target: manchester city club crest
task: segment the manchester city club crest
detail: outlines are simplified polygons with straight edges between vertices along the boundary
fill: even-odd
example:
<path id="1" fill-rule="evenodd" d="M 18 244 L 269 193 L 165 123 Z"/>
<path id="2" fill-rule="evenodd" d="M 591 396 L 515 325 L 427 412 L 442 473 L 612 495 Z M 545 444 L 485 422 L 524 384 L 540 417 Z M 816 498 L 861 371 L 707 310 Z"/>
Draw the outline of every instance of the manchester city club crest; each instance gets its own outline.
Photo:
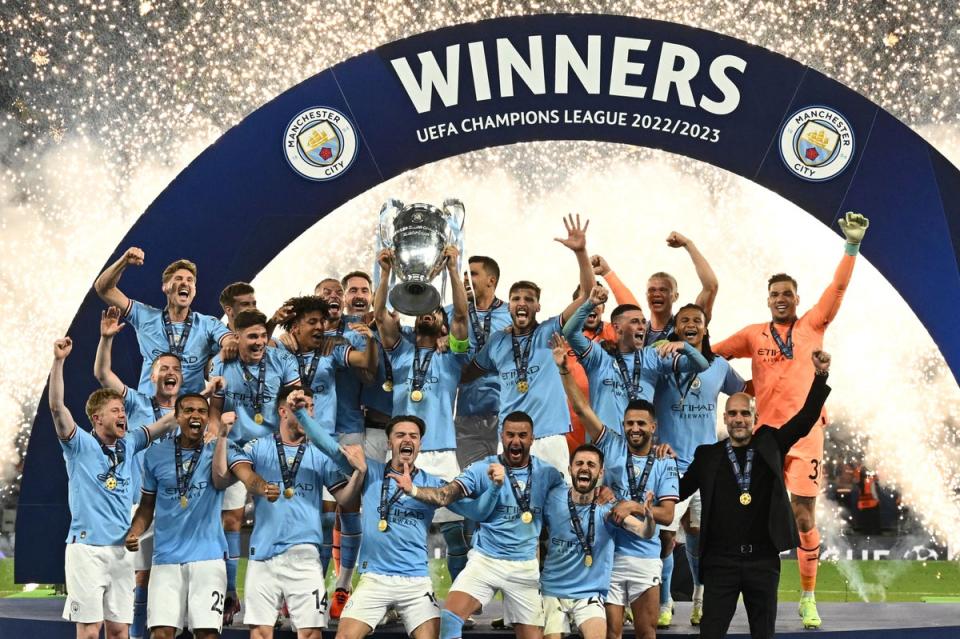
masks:
<path id="1" fill-rule="evenodd" d="M 317 106 L 305 110 L 297 114 L 285 128 L 283 143 L 285 156 L 291 168 L 303 177 L 315 181 L 323 181 L 335 178 L 348 169 L 355 158 L 358 149 L 356 132 L 352 124 L 343 113 L 330 108 Z"/>
<path id="2" fill-rule="evenodd" d="M 800 178 L 809 181 L 817 182 L 829 180 L 841 173 L 849 164 L 853 156 L 855 148 L 853 131 L 848 120 L 840 113 L 830 108 L 822 106 L 810 106 L 791 115 L 781 129 L 780 142 L 780 155 L 787 168 Z"/>

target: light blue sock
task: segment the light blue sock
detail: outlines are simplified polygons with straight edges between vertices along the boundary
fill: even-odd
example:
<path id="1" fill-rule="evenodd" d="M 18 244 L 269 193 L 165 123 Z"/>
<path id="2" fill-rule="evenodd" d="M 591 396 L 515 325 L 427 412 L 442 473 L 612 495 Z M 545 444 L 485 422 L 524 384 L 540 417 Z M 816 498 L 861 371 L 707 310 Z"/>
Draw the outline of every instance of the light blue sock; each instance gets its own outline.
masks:
<path id="1" fill-rule="evenodd" d="M 341 549 L 341 569 L 353 569 L 355 568 L 360 545 L 362 540 L 362 535 L 361 517 L 359 512 L 340 512 L 341 535 L 340 539 Z"/>
<path id="2" fill-rule="evenodd" d="M 320 551 L 320 555 L 323 573 L 325 580 L 328 573 L 329 565 L 332 559 L 333 532 L 335 524 L 336 512 L 323 512 L 321 515 L 322 537 L 322 543 Z"/>
<path id="3" fill-rule="evenodd" d="M 467 562 L 468 545 L 465 536 L 463 521 L 452 521 L 440 524 L 440 530 L 445 540 L 447 547 L 447 558 L 448 570 L 450 574 L 451 581 L 455 581 L 457 577 L 465 567 Z"/>
<path id="4" fill-rule="evenodd" d="M 671 592 L 672 578 L 674 563 L 673 553 L 671 552 L 668 556 L 662 559 L 663 564 L 662 575 L 660 590 L 660 605 L 667 605 L 671 600 Z"/>
<path id="5" fill-rule="evenodd" d="M 134 592 L 134 617 L 129 633 L 133 637 L 143 637 L 146 629 L 147 588 L 148 587 L 136 586 Z"/>
<path id="6" fill-rule="evenodd" d="M 448 610 L 445 609 L 440 612 L 440 639 L 461 639 L 464 620 Z"/>
<path id="7" fill-rule="evenodd" d="M 699 559 L 698 555 L 699 541 L 699 535 L 694 535 L 687 532 L 686 537 L 685 550 L 692 577 L 694 586 L 700 586 L 701 584 L 699 577 Z"/>
<path id="8" fill-rule="evenodd" d="M 238 566 L 238 562 L 241 550 L 241 532 L 225 531 L 225 535 L 228 548 L 228 552 L 226 564 L 227 578 L 227 591 L 232 592 L 237 590 L 236 581 Z"/>

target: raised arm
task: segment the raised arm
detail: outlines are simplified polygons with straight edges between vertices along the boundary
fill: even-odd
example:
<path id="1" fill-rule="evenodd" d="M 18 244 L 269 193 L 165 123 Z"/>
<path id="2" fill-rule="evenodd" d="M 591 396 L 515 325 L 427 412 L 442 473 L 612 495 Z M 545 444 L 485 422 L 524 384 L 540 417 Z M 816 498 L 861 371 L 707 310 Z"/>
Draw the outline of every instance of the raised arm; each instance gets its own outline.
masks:
<path id="1" fill-rule="evenodd" d="M 813 325 L 824 328 L 834 319 L 839 309 L 852 275 L 861 242 L 869 225 L 869 220 L 864 216 L 848 211 L 838 222 L 847 240 L 844 249 L 844 254 L 835 272 L 832 280 L 821 296 L 817 303 L 808 313 Z"/>
<path id="2" fill-rule="evenodd" d="M 64 390 L 63 369 L 65 360 L 72 350 L 72 341 L 70 337 L 65 337 L 54 342 L 54 360 L 49 377 L 48 390 L 48 400 L 58 438 L 62 440 L 68 440 L 74 435 L 76 424 L 64 402 Z"/>
<path id="3" fill-rule="evenodd" d="M 341 447 L 341 451 L 353 469 L 348 481 L 332 493 L 338 505 L 351 511 L 360 510 L 362 491 L 367 468 L 366 459 L 362 445 L 346 445 Z"/>
<path id="4" fill-rule="evenodd" d="M 780 428 L 773 431 L 781 454 L 785 456 L 792 446 L 803 437 L 807 435 L 814 425 L 820 418 L 824 404 L 831 390 L 827 383 L 831 359 L 830 355 L 823 351 L 815 351 L 811 355 L 815 369 L 814 379 L 804 404 L 796 415 L 789 420 Z"/>
<path id="5" fill-rule="evenodd" d="M 598 255 L 591 256 L 591 264 L 595 275 L 603 277 L 610 289 L 618 305 L 627 304 L 639 305 L 638 301 L 628 287 L 624 284 L 602 256 Z"/>
<path id="6" fill-rule="evenodd" d="M 463 281 L 459 276 L 457 265 L 459 254 L 458 249 L 452 245 L 445 246 L 444 254 L 447 258 L 447 266 L 448 276 L 451 283 L 452 303 L 453 307 L 452 320 L 450 326 L 450 333 L 453 338 L 462 342 L 469 339 L 468 318 L 468 304 L 466 291 Z"/>
<path id="7" fill-rule="evenodd" d="M 115 306 L 125 313 L 129 306 L 129 298 L 117 286 L 124 270 L 129 266 L 142 266 L 144 262 L 144 252 L 140 248 L 131 247 L 116 261 L 105 269 L 94 283 L 94 289 L 100 298 L 109 305 Z"/>
<path id="8" fill-rule="evenodd" d="M 212 464 L 212 477 L 214 485 L 217 490 L 223 490 L 235 483 L 237 477 L 230 472 L 227 456 L 227 451 L 231 444 L 228 438 L 229 433 L 234 425 L 236 416 L 234 412 L 226 412 L 221 417 L 221 426 L 217 435 Z"/>
<path id="9" fill-rule="evenodd" d="M 567 233 L 567 238 L 555 238 L 555 241 L 559 242 L 574 252 L 577 259 L 579 271 L 580 294 L 561 314 L 561 324 L 565 323 L 587 298 L 587 292 L 593 288 L 595 280 L 589 255 L 586 250 L 586 232 L 589 225 L 589 219 L 581 226 L 580 216 L 571 214 L 563 220 Z"/>
<path id="10" fill-rule="evenodd" d="M 580 305 L 563 326 L 563 336 L 569 343 L 574 352 L 581 356 L 591 347 L 591 343 L 583 333 L 583 327 L 588 316 L 597 306 L 605 303 L 607 299 L 607 291 L 602 285 L 596 284 L 591 288 L 589 298 Z"/>
<path id="11" fill-rule="evenodd" d="M 409 464 L 405 463 L 403 473 L 394 477 L 399 487 L 408 495 L 424 503 L 436 506 L 448 506 L 454 502 L 466 496 L 462 485 L 456 481 L 450 482 L 439 488 L 421 487 L 415 486 L 412 481 Z"/>
<path id="12" fill-rule="evenodd" d="M 365 384 L 371 384 L 375 379 L 379 364 L 379 346 L 370 327 L 366 324 L 360 323 L 350 323 L 348 327 L 365 338 L 365 347 L 363 351 L 351 348 L 348 353 L 348 365 L 354 369 L 361 381 Z"/>
<path id="13" fill-rule="evenodd" d="M 176 429 L 177 425 L 175 411 L 170 411 L 155 422 L 146 427 L 146 429 L 151 441 L 156 440 L 171 432 Z"/>
<path id="14" fill-rule="evenodd" d="M 393 251 L 389 249 L 382 249 L 376 258 L 381 270 L 381 278 L 374 295 L 374 316 L 383 346 L 387 349 L 392 349 L 401 337 L 399 317 L 387 310 L 387 297 L 389 290 L 389 276 L 393 266 Z"/>
<path id="15" fill-rule="evenodd" d="M 672 368 L 679 372 L 703 372 L 709 367 L 709 363 L 700 351 L 687 342 L 683 341 L 663 341 L 655 346 L 656 351 L 660 357 L 665 357 L 671 354 L 676 354 L 675 358 L 672 362 Z"/>
<path id="16" fill-rule="evenodd" d="M 102 387 L 111 389 L 121 393 L 125 391 L 125 385 L 112 370 L 112 344 L 114 336 L 126 325 L 119 321 L 121 312 L 119 308 L 112 306 L 101 313 L 100 334 L 100 339 L 95 357 L 94 372 L 96 378 Z"/>
<path id="17" fill-rule="evenodd" d="M 708 324 L 711 318 L 713 306 L 718 292 L 719 284 L 718 279 L 712 268 L 696 246 L 693 241 L 674 231 L 667 238 L 667 245 L 673 248 L 683 248 L 687 250 L 695 269 L 702 288 L 696 299 L 696 304 L 703 308 Z"/>
<path id="18" fill-rule="evenodd" d="M 326 430 L 323 426 L 318 423 L 309 413 L 306 407 L 306 400 L 302 391 L 294 391 L 287 397 L 287 408 L 292 411 L 303 428 L 307 436 L 315 446 L 337 464 L 338 468 L 346 475 L 352 474 L 353 468 L 349 461 L 337 443 Z"/>
<path id="19" fill-rule="evenodd" d="M 504 467 L 498 463 L 493 463 L 488 466 L 488 475 L 490 482 L 487 490 L 480 496 L 474 499 L 465 497 L 449 505 L 450 510 L 473 521 L 484 521 L 488 519 L 495 509 L 499 499 L 500 490 L 504 483 L 505 473 Z"/>
<path id="20" fill-rule="evenodd" d="M 597 441 L 603 432 L 604 426 L 578 387 L 566 364 L 566 355 L 569 349 L 569 344 L 560 335 L 556 334 L 553 337 L 552 349 L 554 362 L 558 368 L 565 393 L 572 409 L 577 416 L 591 440 Z"/>

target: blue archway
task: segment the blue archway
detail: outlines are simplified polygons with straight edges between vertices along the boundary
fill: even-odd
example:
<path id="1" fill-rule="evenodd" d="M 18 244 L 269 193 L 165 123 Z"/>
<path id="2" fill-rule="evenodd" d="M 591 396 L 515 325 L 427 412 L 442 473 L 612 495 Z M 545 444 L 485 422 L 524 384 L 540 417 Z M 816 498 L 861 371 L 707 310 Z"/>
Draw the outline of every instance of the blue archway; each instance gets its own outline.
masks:
<path id="1" fill-rule="evenodd" d="M 867 213 L 874 223 L 865 254 L 903 296 L 932 335 L 954 373 L 960 372 L 960 336 L 950 323 L 936 320 L 960 308 L 957 256 L 960 216 L 960 172 L 913 131 L 868 99 L 800 63 L 727 36 L 670 23 L 607 15 L 547 15 L 506 18 L 451 27 L 403 39 L 343 62 L 295 86 L 242 121 L 197 158 L 158 197 L 123 239 L 111 260 L 132 244 L 145 248 L 149 263 L 124 275 L 124 288 L 151 299 L 158 287 L 159 267 L 185 255 L 199 264 L 201 292 L 195 309 L 218 315 L 214 292 L 236 279 L 250 280 L 289 242 L 329 212 L 368 189 L 403 172 L 448 157 L 486 147 L 540 140 L 598 140 L 658 148 L 714 164 L 777 192 L 835 230 L 835 221 L 846 209 Z M 65 471 L 44 396 L 30 439 L 17 518 L 17 555 L 30 560 L 16 562 L 16 581 L 63 582 L 62 546 L 68 520 Z M 91 375 L 101 303 L 91 290 L 69 328 L 76 345 L 66 368 L 68 404 L 78 410 L 96 382 Z M 124 379 L 136 379 L 140 358 L 130 331 L 114 347 L 114 366 Z M 771 228 L 770 242 L 788 241 L 789 229 Z"/>

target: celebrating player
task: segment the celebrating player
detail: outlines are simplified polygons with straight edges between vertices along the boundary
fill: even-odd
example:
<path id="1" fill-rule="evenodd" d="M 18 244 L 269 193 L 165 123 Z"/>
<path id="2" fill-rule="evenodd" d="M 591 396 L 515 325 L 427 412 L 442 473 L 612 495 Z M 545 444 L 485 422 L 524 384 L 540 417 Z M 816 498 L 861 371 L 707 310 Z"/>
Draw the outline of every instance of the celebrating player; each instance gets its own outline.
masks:
<path id="1" fill-rule="evenodd" d="M 672 309 L 679 296 L 677 281 L 672 275 L 664 272 L 657 272 L 648 279 L 646 297 L 651 316 L 646 325 L 644 345 L 649 345 L 668 338 L 674 331 L 675 323 Z M 709 323 L 719 286 L 718 279 L 709 264 L 692 241 L 675 231 L 666 238 L 667 245 L 673 248 L 683 248 L 687 250 L 693 263 L 702 287 L 694 302 L 703 309 Z"/>
<path id="2" fill-rule="evenodd" d="M 569 467 L 569 451 L 565 437 L 570 428 L 570 419 L 563 399 L 561 382 L 550 362 L 551 355 L 550 338 L 582 303 L 583 299 L 574 300 L 559 316 L 552 317 L 542 324 L 535 318 L 540 309 L 540 288 L 534 282 L 520 281 L 512 285 L 509 292 L 509 307 L 512 323 L 508 329 L 494 334 L 464 372 L 464 381 L 470 381 L 489 372 L 496 372 L 501 380 L 499 417 L 503 421 L 507 415 L 519 411 L 527 414 L 539 425 L 532 450 L 539 458 L 566 474 Z M 564 221 L 568 237 L 555 239 L 575 253 L 578 262 L 581 289 L 588 292 L 594 284 L 594 275 L 586 249 L 586 231 L 589 221 L 581 227 L 579 216 L 570 215 Z"/>
<path id="3" fill-rule="evenodd" d="M 204 388 L 204 374 L 208 360 L 220 349 L 228 359 L 236 352 L 236 336 L 216 318 L 191 311 L 190 306 L 195 298 L 197 269 L 195 264 L 185 259 L 177 260 L 165 268 L 162 274 L 162 288 L 167 300 L 165 308 L 161 310 L 128 298 L 117 286 L 126 267 L 143 265 L 145 257 L 142 249 L 131 247 L 99 276 L 94 285 L 96 292 L 105 303 L 123 310 L 124 317 L 135 328 L 143 361 L 138 389 L 149 396 L 155 392 L 150 378 L 153 361 L 161 353 L 173 353 L 181 359 L 183 371 L 183 391 L 197 393 Z"/>
<path id="4" fill-rule="evenodd" d="M 591 289 L 590 296 L 574 314 L 562 330 L 580 359 L 589 380 L 591 406 L 595 407 L 601 422 L 622 433 L 621 422 L 628 402 L 640 400 L 652 401 L 657 383 L 662 376 L 677 373 L 697 373 L 706 369 L 709 365 L 700 352 L 685 342 L 664 343 L 647 347 L 643 347 L 643 315 L 640 309 L 620 306 L 615 311 L 618 318 L 614 326 L 618 338 L 612 353 L 607 352 L 601 345 L 587 340 L 582 332 L 583 321 L 596 307 L 606 302 L 607 292 L 600 284 Z"/>
<path id="5" fill-rule="evenodd" d="M 249 283 L 243 282 L 234 282 L 223 289 L 218 300 L 227 320 L 227 326 L 231 331 L 235 331 L 234 321 L 238 313 L 247 310 L 257 310 L 257 305 L 254 288 Z"/>
<path id="6" fill-rule="evenodd" d="M 652 493 L 647 493 L 648 500 L 644 505 L 628 501 L 599 504 L 597 487 L 603 476 L 604 458 L 602 451 L 590 444 L 580 445 L 571 455 L 570 471 L 573 487 L 557 486 L 548 495 L 544 511 L 544 525 L 548 530 L 547 553 L 541 574 L 541 582 L 544 595 L 545 620 L 544 639 L 558 639 L 572 630 L 578 630 L 582 639 L 604 639 L 606 635 L 606 614 L 604 603 L 608 591 L 614 552 L 613 536 L 619 520 L 624 529 L 648 538 L 655 534 L 656 525 L 650 512 Z"/>
<path id="7" fill-rule="evenodd" d="M 134 612 L 134 559 L 123 547 L 125 530 L 129 527 L 132 507 L 134 476 L 140 473 L 135 458 L 154 440 L 176 426 L 172 416 L 165 416 L 150 425 L 129 431 L 121 393 L 111 389 L 97 389 L 88 398 L 85 410 L 93 428 L 89 432 L 78 427 L 64 401 L 63 363 L 72 350 L 72 339 L 65 337 L 54 342 L 54 362 L 50 372 L 48 398 L 55 428 L 66 462 L 71 523 L 66 542 L 65 567 L 67 596 L 62 617 L 76 623 L 77 639 L 96 639 L 105 622 L 107 638 L 126 637 Z"/>
<path id="8" fill-rule="evenodd" d="M 861 242 L 869 225 L 868 218 L 849 212 L 838 222 L 846 238 L 844 254 L 831 282 L 814 307 L 798 318 L 799 299 L 796 280 L 784 273 L 773 275 L 768 282 L 768 305 L 772 316 L 771 321 L 748 326 L 713 347 L 714 352 L 728 359 L 746 357 L 751 359 L 753 388 L 757 401 L 758 422 L 777 427 L 794 415 L 802 405 L 814 373 L 810 353 L 822 348 L 825 331 L 836 315 L 851 277 Z M 786 482 L 800 534 L 800 545 L 797 550 L 802 592 L 799 610 L 804 628 L 818 628 L 821 624 L 814 597 L 820 544 L 820 537 L 815 518 L 816 497 L 819 493 L 826 416 L 824 412 L 818 425 L 791 450 L 784 466 Z"/>
<path id="9" fill-rule="evenodd" d="M 672 522 L 678 493 L 676 462 L 671 459 L 658 459 L 653 450 L 653 438 L 656 427 L 654 404 L 645 400 L 631 400 L 627 405 L 623 418 L 623 435 L 604 425 L 582 395 L 564 364 L 569 345 L 557 334 L 553 342 L 553 359 L 560 372 L 567 397 L 584 426 L 586 432 L 604 454 L 605 481 L 619 497 L 642 503 L 648 491 L 653 493 L 649 510 L 656 522 L 662 525 Z M 615 535 L 615 552 L 606 607 L 607 615 L 607 637 L 621 637 L 625 605 L 633 611 L 636 639 L 655 638 L 661 569 L 660 542 L 657 536 L 648 539 L 618 531 Z"/>
<path id="10" fill-rule="evenodd" d="M 681 478 L 692 460 L 694 452 L 698 446 L 716 442 L 716 410 L 719 393 L 730 395 L 744 390 L 745 382 L 725 359 L 714 356 L 710 348 L 706 325 L 706 314 L 698 305 L 688 304 L 681 308 L 675 315 L 675 333 L 670 339 L 682 339 L 700 352 L 710 364 L 706 371 L 695 373 L 674 373 L 660 378 L 654 395 L 658 426 L 658 441 L 670 445 L 675 453 Z M 660 528 L 663 562 L 660 614 L 657 627 L 668 627 L 672 621 L 673 609 L 670 591 L 674 566 L 673 553 L 676 532 L 682 522 L 686 537 L 685 549 L 694 585 L 691 625 L 699 625 L 703 606 L 703 588 L 698 575 L 698 550 L 701 503 L 699 492 L 676 505 L 673 523 Z"/>
<path id="11" fill-rule="evenodd" d="M 251 538 L 246 580 L 244 621 L 251 629 L 251 639 L 271 639 L 280 604 L 286 602 L 291 620 L 301 639 L 320 639 L 322 628 L 326 626 L 327 596 L 322 586 L 325 577 L 319 555 L 323 535 L 317 524 L 320 520 L 322 501 L 321 487 L 325 486 L 339 502 L 355 510 L 362 474 L 344 475 L 339 465 L 306 439 L 304 430 L 294 411 L 301 407 L 311 414 L 313 410 L 313 391 L 284 387 L 278 398 L 280 429 L 270 437 L 250 441 L 241 450 L 232 447 L 229 462 L 229 471 L 256 495 L 260 476 L 282 492 L 283 498 L 273 503 L 272 495 L 255 497 L 256 521 Z M 227 458 L 225 429 L 221 429 L 214 472 L 226 477 Z M 363 457 L 359 446 L 352 446 L 355 457 L 362 466 Z"/>

